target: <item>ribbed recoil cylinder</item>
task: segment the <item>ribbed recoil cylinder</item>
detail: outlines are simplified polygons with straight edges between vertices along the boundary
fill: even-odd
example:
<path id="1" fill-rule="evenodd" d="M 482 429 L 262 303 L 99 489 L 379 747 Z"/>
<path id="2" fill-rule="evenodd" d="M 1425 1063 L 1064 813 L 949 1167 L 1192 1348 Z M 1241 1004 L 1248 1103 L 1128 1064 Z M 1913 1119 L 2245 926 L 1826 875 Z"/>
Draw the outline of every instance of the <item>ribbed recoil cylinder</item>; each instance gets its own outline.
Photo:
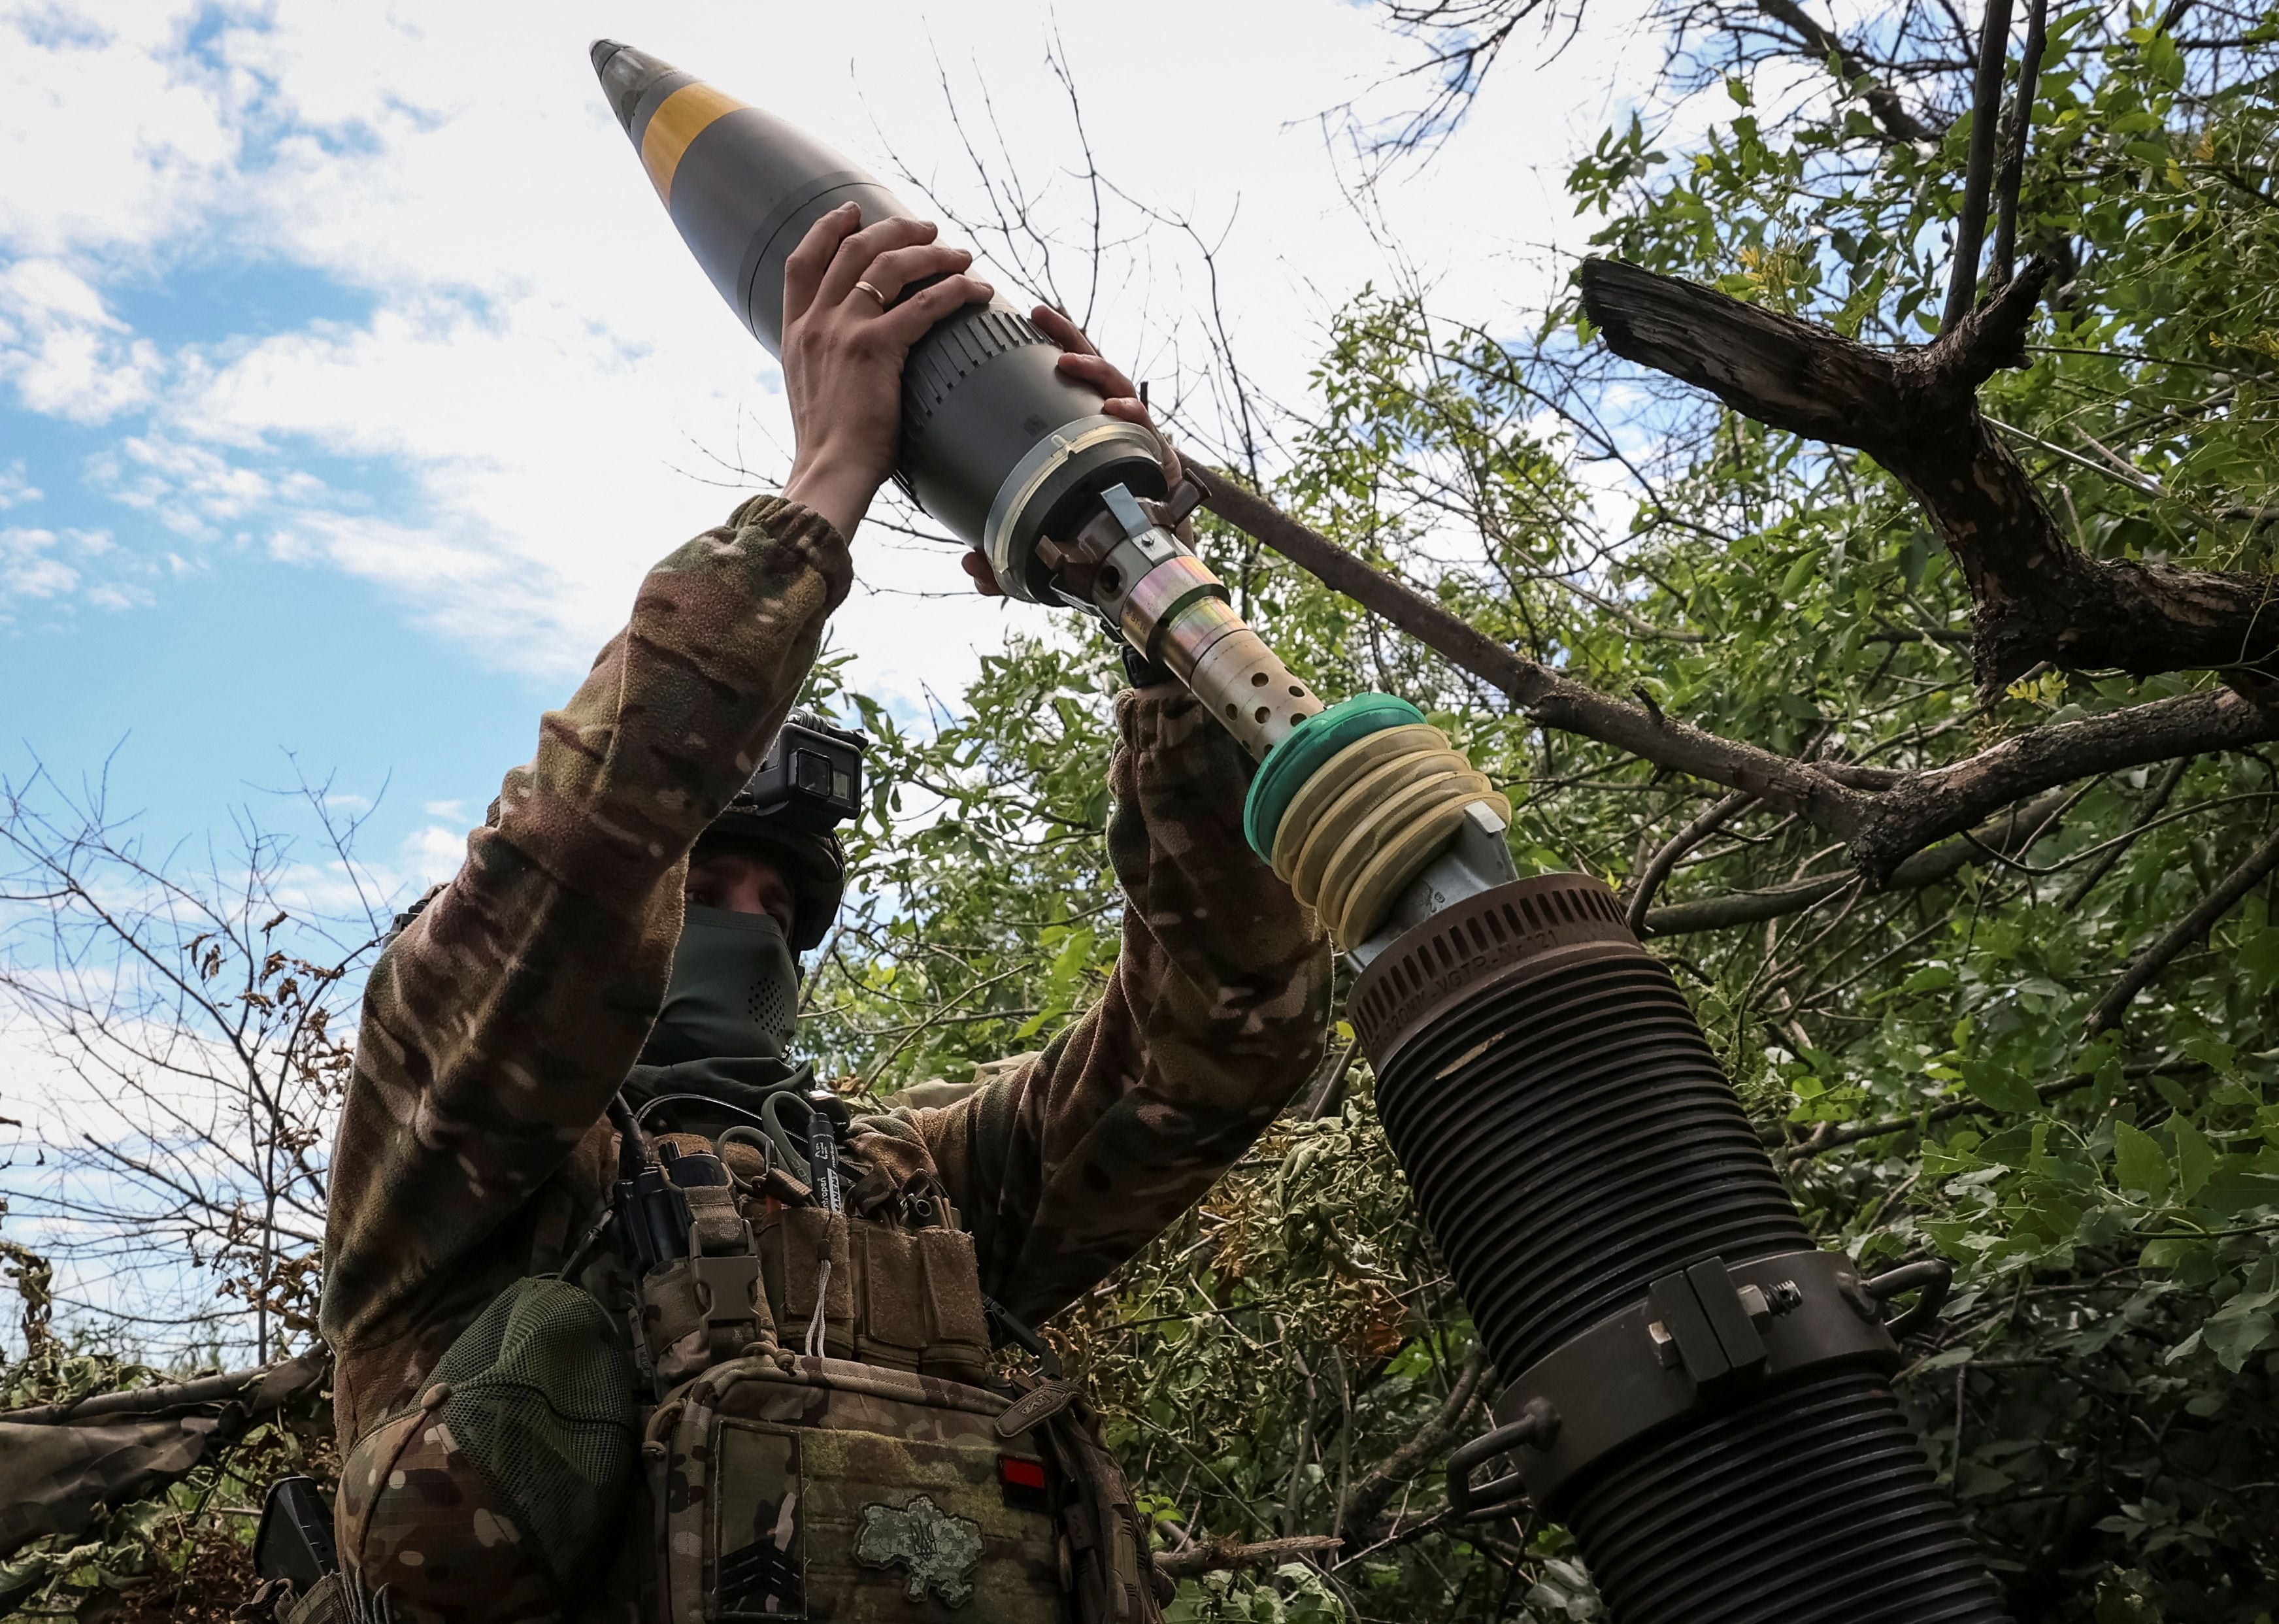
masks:
<path id="1" fill-rule="evenodd" d="M 1496 887 L 1432 916 L 1375 957 L 1355 987 L 1348 1010 L 1377 1071 L 1377 1102 L 1393 1146 L 1500 1373 L 1511 1381 L 1563 1343 L 1647 1298 L 1652 1283 L 1714 1257 L 1730 1266 L 1810 1251 L 1811 1242 L 1678 988 L 1628 931 L 1612 892 L 1583 876 L 1552 876 Z M 1701 1407 L 1609 1454 L 1561 1487 L 1549 1511 L 1566 1521 L 1619 1624 L 1796 1624 L 1823 1619 L 1857 1624 L 2001 1620 L 1999 1597 L 1886 1386 L 1872 1370 L 1825 1369 Z"/>

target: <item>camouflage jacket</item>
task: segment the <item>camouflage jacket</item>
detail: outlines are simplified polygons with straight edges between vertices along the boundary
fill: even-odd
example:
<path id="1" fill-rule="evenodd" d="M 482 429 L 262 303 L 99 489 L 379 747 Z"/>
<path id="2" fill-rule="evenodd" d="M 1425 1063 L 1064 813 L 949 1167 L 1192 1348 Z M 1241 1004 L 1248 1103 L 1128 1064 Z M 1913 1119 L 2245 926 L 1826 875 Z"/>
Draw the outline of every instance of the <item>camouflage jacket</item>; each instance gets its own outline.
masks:
<path id="1" fill-rule="evenodd" d="M 824 520 L 793 503 L 757 498 L 663 561 L 643 581 L 629 625 L 606 646 L 569 705 L 543 717 L 535 759 L 506 775 L 495 822 L 471 835 L 464 865 L 380 957 L 367 984 L 357 1061 L 332 1159 L 322 1331 L 335 1352 L 337 1424 L 345 1443 L 414 1398 L 443 1351 L 508 1283 L 556 1268 L 603 1203 L 615 1149 L 603 1109 L 640 1051 L 664 992 L 680 923 L 686 858 L 697 836 L 746 779 L 784 718 L 852 576 L 846 541 Z M 1244 844 L 1239 819 L 1248 762 L 1185 691 L 1161 687 L 1120 696 L 1109 851 L 1126 899 L 1121 954 L 1103 999 L 1044 1051 L 959 1102 L 867 1124 L 932 1164 L 975 1239 L 984 1290 L 1032 1323 L 1074 1300 L 1195 1201 L 1262 1129 L 1319 1059 L 1330 993 L 1327 946 L 1316 922 Z"/>

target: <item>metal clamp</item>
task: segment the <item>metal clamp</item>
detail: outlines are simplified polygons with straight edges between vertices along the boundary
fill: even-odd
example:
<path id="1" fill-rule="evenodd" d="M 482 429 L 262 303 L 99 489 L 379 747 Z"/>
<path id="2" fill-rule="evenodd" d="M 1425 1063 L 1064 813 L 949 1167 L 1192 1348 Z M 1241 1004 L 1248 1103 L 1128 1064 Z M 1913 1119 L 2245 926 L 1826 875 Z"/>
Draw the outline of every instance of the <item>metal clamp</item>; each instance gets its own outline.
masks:
<path id="1" fill-rule="evenodd" d="M 1557 1436 L 1562 1419 L 1547 1402 L 1539 1398 L 1528 1401 L 1518 1420 L 1498 1428 L 1453 1452 L 1447 1463 L 1446 1477 L 1450 1519 L 1457 1523 L 1484 1520 L 1512 1512 L 1527 1499 L 1524 1474 L 1514 1473 L 1475 1488 L 1471 1482 L 1472 1474 L 1485 1462 L 1523 1447 L 1548 1448 Z"/>
<path id="2" fill-rule="evenodd" d="M 1907 1291 L 1921 1288 L 1921 1294 L 1915 1305 L 1885 1324 L 1884 1329 L 1895 1341 L 1901 1342 L 1934 1324 L 1951 1291 L 1953 1268 L 1944 1260 L 1933 1259 L 1904 1265 L 1862 1283 L 1859 1289 L 1868 1300 L 1879 1304 Z"/>
<path id="3" fill-rule="evenodd" d="M 1849 1257 L 1811 1250 L 1730 1266 L 1715 1257 L 1652 1280 L 1644 1300 L 1584 1330 L 1536 1362 L 1506 1390 L 1495 1409 L 1496 1419 L 1506 1427 L 1525 1422 L 1541 1403 L 1560 1423 L 1546 1436 L 1539 1428 L 1514 1458 L 1527 1496 L 1555 1517 L 1561 1490 L 1602 1458 L 1698 1413 L 1744 1402 L 1766 1383 L 1844 1365 L 1890 1373 L 1901 1362 L 1895 1333 L 1928 1322 L 1922 1302 L 1887 1329 L 1882 1319 L 1882 1300 L 1899 1291 L 1922 1286 L 1933 1314 L 1943 1290 L 1928 1266 L 1911 1266 L 1863 1284 Z"/>

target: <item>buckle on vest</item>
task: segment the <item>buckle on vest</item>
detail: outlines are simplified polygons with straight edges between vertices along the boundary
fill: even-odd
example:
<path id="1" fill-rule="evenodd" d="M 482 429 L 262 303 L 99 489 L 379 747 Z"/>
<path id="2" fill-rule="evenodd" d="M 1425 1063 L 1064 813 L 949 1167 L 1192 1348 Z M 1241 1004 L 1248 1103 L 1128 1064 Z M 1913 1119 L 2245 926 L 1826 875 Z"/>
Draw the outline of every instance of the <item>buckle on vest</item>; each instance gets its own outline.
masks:
<path id="1" fill-rule="evenodd" d="M 756 1293 L 760 1275 L 760 1259 L 750 1252 L 740 1255 L 695 1256 L 687 1260 L 706 1329 L 724 1323 L 751 1322 L 757 1319 Z"/>

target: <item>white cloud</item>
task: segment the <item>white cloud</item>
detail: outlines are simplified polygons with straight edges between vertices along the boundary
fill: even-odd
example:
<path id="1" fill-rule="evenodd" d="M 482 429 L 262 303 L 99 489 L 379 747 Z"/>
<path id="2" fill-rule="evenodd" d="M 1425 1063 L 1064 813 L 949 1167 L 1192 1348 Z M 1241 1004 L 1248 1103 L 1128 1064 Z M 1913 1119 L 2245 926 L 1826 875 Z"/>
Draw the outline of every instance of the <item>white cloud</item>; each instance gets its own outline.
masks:
<path id="1" fill-rule="evenodd" d="M 189 18 L 187 7 L 146 0 L 104 0 L 99 10 L 57 4 L 19 10 L 1 22 L 19 37 L 9 43 L 12 87 L 0 136 L 9 184 L 0 190 L 0 238 L 35 256 L 75 249 L 144 247 L 198 222 L 225 194 L 226 164 L 238 151 L 227 98 L 251 87 L 219 83 L 176 49 Z"/>
<path id="2" fill-rule="evenodd" d="M 451 879 L 465 859 L 468 831 L 439 824 L 426 825 L 406 837 L 400 850 L 395 868 L 398 874 L 410 882 L 403 894 L 415 897 L 430 885 Z"/>
<path id="3" fill-rule="evenodd" d="M 589 4 L 343 8 L 284 3 L 187 51 L 183 7 L 105 4 L 99 26 L 64 9 L 0 26 L 30 95 L 0 109 L 0 150 L 56 156 L 0 206 L 0 376 L 31 409 L 86 423 L 142 413 L 93 474 L 196 548 L 249 534 L 279 556 L 348 571 L 504 665 L 571 678 L 622 617 L 641 570 L 736 501 L 724 462 L 779 476 L 790 439 L 773 364 L 733 321 L 681 246 L 593 82 L 587 39 L 629 26 L 622 9 Z M 645 17 L 633 42 L 776 111 L 885 173 L 889 143 L 954 192 L 964 184 L 938 73 L 973 115 L 984 88 L 1029 183 L 1046 183 L 1077 156 L 1064 99 L 1042 57 L 1055 28 L 1065 43 L 1102 167 L 1147 201 L 1225 236 L 1219 270 L 1238 353 L 1267 394 L 1301 400 L 1327 314 L 1370 279 L 1419 275 L 1445 303 L 1492 325 L 1544 296 L 1547 244 L 1574 237 L 1557 177 L 1599 125 L 1622 53 L 1656 47 L 1598 23 L 1545 74 L 1511 52 L 1467 130 L 1378 199 L 1396 265 L 1345 198 L 1315 116 L 1370 88 L 1400 51 L 1369 8 L 1274 0 L 1238 7 L 1173 0 L 1140 12 L 1012 0 L 960 14 L 958 37 L 986 41 L 969 57 L 929 32 L 922 0 L 883 0 L 853 29 L 843 12 L 715 3 Z M 863 685 L 905 699 L 955 689 L 1009 621 L 1034 626 L 1040 612 L 969 600 L 949 558 L 871 534 L 856 548 L 863 590 L 836 625 Z M 194 256 L 310 268 L 374 300 L 370 318 L 164 347 L 127 328 L 101 289 Z M 1095 326 L 1102 343 L 1167 387 L 1201 356 L 1199 267 L 1175 236 L 1116 252 Z M 1061 180 L 1044 209 L 1076 236 L 1078 193 Z M 1147 84 L 1144 115 L 1124 104 L 1137 73 Z"/>
<path id="4" fill-rule="evenodd" d="M 69 591 L 79 580 L 78 571 L 53 553 L 58 538 L 53 531 L 11 526 L 0 531 L 0 593 L 12 597 L 50 598 Z"/>
<path id="5" fill-rule="evenodd" d="M 0 623 L 9 618 L 9 600 L 50 600 L 68 596 L 82 586 L 84 565 L 115 550 L 110 532 L 71 528 L 60 530 L 13 526 L 0 528 Z M 96 583 L 79 595 L 103 607 L 111 607 L 109 584 Z"/>
<path id="6" fill-rule="evenodd" d="M 210 539 L 221 534 L 220 525 L 238 519 L 279 495 L 279 485 L 258 471 L 236 464 L 208 447 L 162 435 L 127 435 L 111 450 L 89 460 L 89 477 L 117 501 L 147 511 L 172 532 L 195 539 Z M 321 483 L 305 475 L 295 475 L 293 488 L 306 497 L 322 490 Z"/>
<path id="7" fill-rule="evenodd" d="M 107 308 L 96 290 L 77 272 L 56 259 L 25 258 L 0 267 L 0 379 L 12 384 L 27 408 L 80 423 L 100 423 L 150 401 L 162 362 L 157 345 L 134 335 Z"/>
<path id="8" fill-rule="evenodd" d="M 26 476 L 24 461 L 19 458 L 5 468 L 0 468 L 0 510 L 43 499 L 43 491 L 29 482 Z"/>

